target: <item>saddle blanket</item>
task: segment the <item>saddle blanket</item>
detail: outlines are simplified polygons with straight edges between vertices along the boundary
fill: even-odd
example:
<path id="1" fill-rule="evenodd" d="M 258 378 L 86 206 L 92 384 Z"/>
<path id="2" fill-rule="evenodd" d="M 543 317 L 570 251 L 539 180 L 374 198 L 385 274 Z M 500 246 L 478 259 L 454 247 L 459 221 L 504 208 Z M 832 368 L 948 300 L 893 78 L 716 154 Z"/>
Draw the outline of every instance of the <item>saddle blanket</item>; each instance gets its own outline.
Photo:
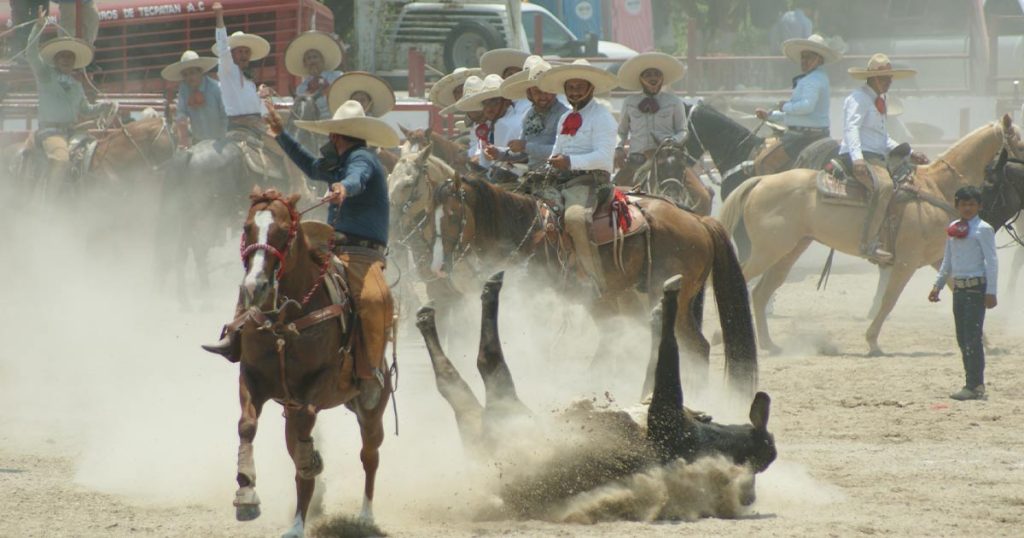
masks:
<path id="1" fill-rule="evenodd" d="M 819 197 L 825 203 L 840 205 L 857 206 L 867 206 L 867 189 L 856 180 L 848 181 L 841 180 L 826 171 L 819 171 L 816 180 Z"/>

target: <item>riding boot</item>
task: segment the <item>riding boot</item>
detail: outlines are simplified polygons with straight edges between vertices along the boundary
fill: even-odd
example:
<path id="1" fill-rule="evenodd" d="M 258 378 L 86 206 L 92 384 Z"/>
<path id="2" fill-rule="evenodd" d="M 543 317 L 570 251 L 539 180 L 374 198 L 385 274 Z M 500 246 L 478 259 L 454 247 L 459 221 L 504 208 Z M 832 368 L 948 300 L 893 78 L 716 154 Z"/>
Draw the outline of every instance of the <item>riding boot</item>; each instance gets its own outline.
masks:
<path id="1" fill-rule="evenodd" d="M 221 355 L 233 363 L 239 362 L 241 349 L 241 340 L 240 335 L 241 327 L 232 328 L 233 323 L 223 326 L 220 339 L 216 343 L 210 344 L 202 344 L 201 348 L 208 352 Z M 245 310 L 240 296 L 236 306 L 234 320 L 238 320 L 243 314 Z"/>
<path id="2" fill-rule="evenodd" d="M 890 178 L 886 177 L 880 181 L 872 194 L 862 233 L 861 252 L 872 261 L 882 265 L 892 264 L 893 254 L 883 248 L 881 237 L 881 229 L 887 216 L 889 203 L 893 189 Z M 889 185 L 884 185 L 885 181 L 889 181 Z"/>

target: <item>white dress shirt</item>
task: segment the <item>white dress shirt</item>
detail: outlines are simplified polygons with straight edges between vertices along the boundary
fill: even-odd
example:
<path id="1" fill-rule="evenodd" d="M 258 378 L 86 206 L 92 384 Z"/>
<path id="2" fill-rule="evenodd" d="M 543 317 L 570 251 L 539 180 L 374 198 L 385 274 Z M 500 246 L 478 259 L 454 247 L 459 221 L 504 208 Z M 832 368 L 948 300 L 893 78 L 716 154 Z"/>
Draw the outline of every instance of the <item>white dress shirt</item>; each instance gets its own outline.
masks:
<path id="1" fill-rule="evenodd" d="M 570 158 L 572 171 L 603 170 L 611 174 L 613 170 L 617 125 L 613 115 L 605 106 L 592 99 L 588 104 L 578 111 L 582 117 L 582 124 L 574 136 L 562 134 L 563 124 L 572 111 L 565 113 L 558 123 L 558 132 L 551 156 L 563 154 Z"/>
<path id="2" fill-rule="evenodd" d="M 853 91 L 844 101 L 844 119 L 843 136 L 839 154 L 849 154 L 852 161 L 863 160 L 863 151 L 872 152 L 885 156 L 899 144 L 889 136 L 886 127 L 886 117 L 878 111 L 875 105 L 875 101 L 878 96 L 876 92 L 865 84 Z"/>
<path id="3" fill-rule="evenodd" d="M 231 55 L 226 28 L 216 28 L 215 34 L 218 59 L 218 78 L 220 82 L 221 95 L 227 117 L 257 114 L 261 116 L 264 111 L 263 105 L 257 91 L 255 83 L 244 76 L 241 70 L 235 63 Z"/>
<path id="4" fill-rule="evenodd" d="M 977 215 L 968 222 L 968 235 L 963 238 L 947 238 L 944 255 L 935 284 L 936 288 L 943 288 L 951 276 L 956 279 L 986 277 L 986 294 L 996 295 L 998 272 L 998 265 L 994 232 L 994 228 Z"/>
<path id="5" fill-rule="evenodd" d="M 507 151 L 509 142 L 513 140 L 517 140 L 522 138 L 522 122 L 523 116 L 528 108 L 523 108 L 518 100 L 508 107 L 504 115 L 493 122 L 492 126 L 493 132 L 492 144 L 501 152 Z M 488 167 L 492 165 L 492 161 L 484 154 L 482 150 L 488 143 L 474 137 L 476 142 L 479 146 L 478 151 L 480 166 Z"/>

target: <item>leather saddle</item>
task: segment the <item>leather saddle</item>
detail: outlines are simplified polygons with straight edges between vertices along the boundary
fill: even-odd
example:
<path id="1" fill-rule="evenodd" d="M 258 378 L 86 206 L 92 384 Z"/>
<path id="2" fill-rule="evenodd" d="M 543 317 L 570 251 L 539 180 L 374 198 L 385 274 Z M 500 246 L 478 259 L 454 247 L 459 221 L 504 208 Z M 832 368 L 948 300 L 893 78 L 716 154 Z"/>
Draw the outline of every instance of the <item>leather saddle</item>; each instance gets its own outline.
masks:
<path id="1" fill-rule="evenodd" d="M 283 160 L 279 154 L 265 145 L 261 134 L 247 129 L 232 129 L 227 132 L 226 138 L 237 145 L 243 157 L 243 161 L 248 169 L 256 175 L 279 180 L 286 180 L 288 176 Z"/>
<path id="2" fill-rule="evenodd" d="M 868 202 L 869 192 L 862 184 L 850 175 L 841 173 L 835 174 L 828 170 L 818 171 L 816 182 L 820 200 L 829 204 L 865 207 Z"/>
<path id="3" fill-rule="evenodd" d="M 640 198 L 626 194 L 627 202 L 626 207 L 629 212 L 629 228 L 623 232 L 618 224 L 619 218 L 618 211 L 613 211 L 611 200 L 602 204 L 595 209 L 592 219 L 591 228 L 591 237 L 596 245 L 605 245 L 617 240 L 622 240 L 647 231 L 649 227 L 647 220 L 637 203 Z"/>
<path id="4" fill-rule="evenodd" d="M 76 180 L 80 179 L 87 174 L 91 167 L 98 143 L 97 139 L 85 132 L 74 132 L 68 140 L 69 162 L 69 179 Z M 25 163 L 34 161 L 38 162 L 40 170 L 46 170 L 46 155 L 42 147 L 42 140 L 38 137 L 39 131 L 32 131 L 17 153 Z"/>

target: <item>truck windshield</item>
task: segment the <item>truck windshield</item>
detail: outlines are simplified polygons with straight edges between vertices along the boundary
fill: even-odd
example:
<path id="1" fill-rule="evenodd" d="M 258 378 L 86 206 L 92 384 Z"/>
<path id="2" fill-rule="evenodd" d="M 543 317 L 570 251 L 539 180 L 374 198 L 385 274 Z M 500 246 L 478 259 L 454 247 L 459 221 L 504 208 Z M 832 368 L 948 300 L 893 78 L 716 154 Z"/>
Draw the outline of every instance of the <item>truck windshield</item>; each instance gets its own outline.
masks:
<path id="1" fill-rule="evenodd" d="M 522 21 L 530 50 L 534 50 L 536 40 L 535 33 L 537 20 L 541 20 L 543 45 L 542 55 L 556 55 L 571 41 L 575 41 L 576 37 L 569 32 L 548 13 L 537 11 L 532 12 L 523 12 Z"/>

